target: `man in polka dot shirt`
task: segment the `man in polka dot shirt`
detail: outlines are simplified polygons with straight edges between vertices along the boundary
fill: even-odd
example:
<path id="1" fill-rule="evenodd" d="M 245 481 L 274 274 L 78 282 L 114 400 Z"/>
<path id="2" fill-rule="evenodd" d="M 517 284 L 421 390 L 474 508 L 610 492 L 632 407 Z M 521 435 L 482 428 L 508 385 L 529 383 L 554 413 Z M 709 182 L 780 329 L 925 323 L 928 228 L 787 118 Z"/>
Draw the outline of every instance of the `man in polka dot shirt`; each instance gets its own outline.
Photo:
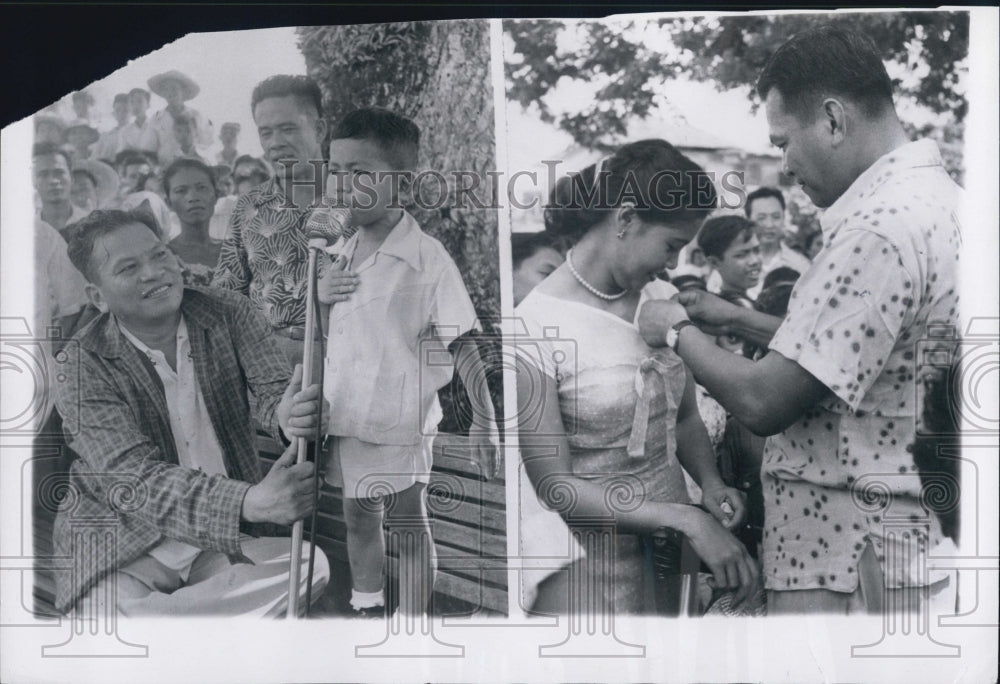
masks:
<path id="1" fill-rule="evenodd" d="M 775 52 L 758 81 L 758 91 L 765 102 L 771 140 L 783 153 L 784 170 L 825 213 L 822 217 L 825 248 L 797 283 L 784 320 L 731 305 L 703 292 L 683 293 L 673 300 L 647 303 L 640 315 L 640 329 L 649 344 L 671 344 L 710 393 L 753 432 L 768 436 L 762 469 L 766 513 L 762 559 L 770 614 L 814 612 L 850 613 L 881 610 L 889 592 L 912 609 L 926 596 L 944 597 L 946 581 L 929 577 L 918 559 L 941 540 L 940 524 L 920 507 L 920 484 L 911 450 L 915 433 L 921 358 L 917 345 L 958 325 L 957 259 L 961 241 L 958 214 L 962 191 L 945 172 L 937 146 L 929 140 L 909 141 L 895 113 L 889 77 L 873 43 L 862 34 L 826 25 L 797 35 Z M 724 352 L 713 343 L 716 334 L 738 334 L 771 351 L 757 362 Z"/>

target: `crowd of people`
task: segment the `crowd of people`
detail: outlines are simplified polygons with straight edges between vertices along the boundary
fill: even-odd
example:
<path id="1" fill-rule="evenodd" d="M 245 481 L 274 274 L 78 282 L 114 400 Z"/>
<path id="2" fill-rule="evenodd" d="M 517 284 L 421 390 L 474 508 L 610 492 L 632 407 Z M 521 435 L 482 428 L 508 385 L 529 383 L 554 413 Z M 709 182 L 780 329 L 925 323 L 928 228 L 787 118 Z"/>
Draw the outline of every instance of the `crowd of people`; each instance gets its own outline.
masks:
<path id="1" fill-rule="evenodd" d="M 758 79 L 757 92 L 765 104 L 771 140 L 783 153 L 783 170 L 821 210 L 822 233 L 800 253 L 784 243 L 785 195 L 767 186 L 747 194 L 743 215 L 719 212 L 708 174 L 666 141 L 653 139 L 625 144 L 598 162 L 560 180 L 550 195 L 542 236 L 514 237 L 514 266 L 519 435 L 524 469 L 539 500 L 557 514 L 522 518 L 522 554 L 568 558 L 566 566 L 535 574 L 522 595 L 537 610 L 655 613 L 672 608 L 649 600 L 661 579 L 650 564 L 662 546 L 689 544 L 704 565 L 695 609 L 729 615 L 852 614 L 904 609 L 955 612 L 955 586 L 921 566 L 924 551 L 956 540 L 954 512 L 926 506 L 921 478 L 928 474 L 955 476 L 955 466 L 926 456 L 914 425 L 926 405 L 918 381 L 929 369 L 916 344 L 957 325 L 960 188 L 949 177 L 932 140 L 909 141 L 894 110 L 891 82 L 874 44 L 862 34 L 828 25 L 798 34 L 775 52 Z M 855 488 L 874 481 L 892 492 L 861 496 Z M 893 520 L 906 519 L 906 530 L 896 530 L 884 516 L 891 500 Z M 955 341 L 946 336 L 931 343 L 949 352 Z M 568 555 L 566 537 L 580 541 Z"/>

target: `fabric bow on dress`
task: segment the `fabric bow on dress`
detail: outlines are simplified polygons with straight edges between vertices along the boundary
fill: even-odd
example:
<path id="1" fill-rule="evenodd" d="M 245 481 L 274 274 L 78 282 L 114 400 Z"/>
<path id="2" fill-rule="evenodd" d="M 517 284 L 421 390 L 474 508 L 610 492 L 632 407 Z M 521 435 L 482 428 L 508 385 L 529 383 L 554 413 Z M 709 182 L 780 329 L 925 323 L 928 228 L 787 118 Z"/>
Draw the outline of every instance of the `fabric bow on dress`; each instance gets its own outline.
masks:
<path id="1" fill-rule="evenodd" d="M 671 383 L 671 378 L 684 377 L 683 363 L 677 355 L 660 353 L 646 358 L 641 361 L 636 372 L 636 389 L 638 398 L 635 409 L 631 434 L 627 447 L 627 454 L 633 458 L 648 458 L 645 447 L 652 405 L 657 394 L 661 393 L 665 396 L 667 413 L 666 422 L 668 427 L 666 457 L 667 464 L 672 465 L 676 458 L 676 436 L 674 427 L 678 408 L 678 402 Z"/>

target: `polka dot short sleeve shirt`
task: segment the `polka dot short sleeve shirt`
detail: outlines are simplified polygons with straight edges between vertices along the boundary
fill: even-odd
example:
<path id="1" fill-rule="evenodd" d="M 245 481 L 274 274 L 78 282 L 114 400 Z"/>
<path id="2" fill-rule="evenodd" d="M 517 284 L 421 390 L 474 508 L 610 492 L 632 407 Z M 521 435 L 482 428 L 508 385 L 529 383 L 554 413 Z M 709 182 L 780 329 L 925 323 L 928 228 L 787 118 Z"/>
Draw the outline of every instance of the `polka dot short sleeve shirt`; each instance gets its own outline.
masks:
<path id="1" fill-rule="evenodd" d="M 916 389 L 924 350 L 936 335 L 951 336 L 958 323 L 957 259 L 962 238 L 957 214 L 962 192 L 944 170 L 936 144 L 918 140 L 885 155 L 862 174 L 822 218 L 825 247 L 795 286 L 786 317 L 769 347 L 798 364 L 830 388 L 830 396 L 805 413 L 799 421 L 767 441 L 762 472 L 766 509 L 764 559 L 767 588 L 778 590 L 823 588 L 851 593 L 857 586 L 857 563 L 866 542 L 870 539 L 885 571 L 888 587 L 921 583 L 916 569 L 901 563 L 885 563 L 886 556 L 916 558 L 914 545 L 935 545 L 940 538 L 939 525 L 919 505 L 920 483 L 910 450 L 918 411 Z"/>

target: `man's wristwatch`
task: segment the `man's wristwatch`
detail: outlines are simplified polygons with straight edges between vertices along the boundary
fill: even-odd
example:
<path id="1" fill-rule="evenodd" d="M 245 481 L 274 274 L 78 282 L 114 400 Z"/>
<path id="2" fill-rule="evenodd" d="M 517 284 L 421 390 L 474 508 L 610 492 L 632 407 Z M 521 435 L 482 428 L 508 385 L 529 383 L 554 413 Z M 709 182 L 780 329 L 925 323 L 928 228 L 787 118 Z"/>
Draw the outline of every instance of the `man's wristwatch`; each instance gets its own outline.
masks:
<path id="1" fill-rule="evenodd" d="M 679 339 L 679 331 L 686 327 L 695 324 L 690 320 L 685 319 L 675 324 L 667 331 L 665 339 L 668 347 L 672 350 L 676 352 Z"/>

